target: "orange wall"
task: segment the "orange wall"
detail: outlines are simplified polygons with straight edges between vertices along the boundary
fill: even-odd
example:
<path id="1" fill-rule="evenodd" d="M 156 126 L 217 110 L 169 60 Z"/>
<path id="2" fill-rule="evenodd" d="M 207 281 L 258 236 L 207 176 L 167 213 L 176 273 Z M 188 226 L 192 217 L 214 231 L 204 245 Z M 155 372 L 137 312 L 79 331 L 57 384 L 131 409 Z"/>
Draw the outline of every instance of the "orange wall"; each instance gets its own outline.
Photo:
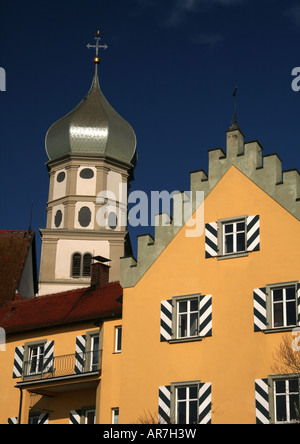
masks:
<path id="1" fill-rule="evenodd" d="M 205 259 L 204 234 L 197 238 L 185 237 L 184 226 L 135 287 L 124 289 L 123 304 L 123 346 L 122 355 L 120 423 L 134 423 L 145 413 L 158 414 L 158 387 L 172 382 L 199 380 L 212 383 L 212 423 L 255 423 L 255 403 L 254 380 L 272 375 L 273 354 L 282 337 L 282 333 L 267 334 L 254 332 L 253 299 L 253 289 L 273 283 L 300 280 L 299 269 L 299 251 L 300 247 L 299 222 L 236 168 L 232 166 L 204 201 L 205 223 L 215 222 L 219 219 L 247 215 L 260 215 L 260 251 L 251 253 L 246 257 L 219 260 L 215 258 Z M 213 326 L 213 336 L 202 341 L 174 344 L 160 343 L 160 302 L 176 296 L 197 293 L 212 294 Z"/>

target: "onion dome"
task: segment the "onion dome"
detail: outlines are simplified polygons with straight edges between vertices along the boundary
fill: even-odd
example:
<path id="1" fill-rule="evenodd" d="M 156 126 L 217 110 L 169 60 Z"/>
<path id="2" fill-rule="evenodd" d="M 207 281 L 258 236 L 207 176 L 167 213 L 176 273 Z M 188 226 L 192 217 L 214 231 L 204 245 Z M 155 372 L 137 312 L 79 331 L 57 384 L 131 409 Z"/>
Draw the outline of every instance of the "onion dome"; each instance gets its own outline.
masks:
<path id="1" fill-rule="evenodd" d="M 98 67 L 99 59 L 95 57 L 95 73 L 90 90 L 81 102 L 70 112 L 52 125 L 47 133 L 45 142 L 47 155 L 51 161 L 70 155 L 108 157 L 121 162 L 131 167 L 135 167 L 136 157 L 136 138 L 135 133 L 130 124 L 126 121 L 113 109 L 104 96 L 100 88 L 98 74 Z"/>

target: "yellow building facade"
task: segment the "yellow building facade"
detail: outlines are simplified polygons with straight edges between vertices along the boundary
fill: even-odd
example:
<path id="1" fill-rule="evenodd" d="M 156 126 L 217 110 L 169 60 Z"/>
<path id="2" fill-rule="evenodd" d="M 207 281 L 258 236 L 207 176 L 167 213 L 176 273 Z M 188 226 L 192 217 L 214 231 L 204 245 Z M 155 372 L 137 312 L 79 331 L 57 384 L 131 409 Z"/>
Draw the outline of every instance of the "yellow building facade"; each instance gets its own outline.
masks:
<path id="1" fill-rule="evenodd" d="M 122 290 L 117 282 L 97 287 L 40 297 L 30 300 L 13 302 L 1 310 L 1 325 L 5 326 L 6 336 L 5 350 L 1 351 L 1 376 L 0 381 L 1 397 L 0 424 L 82 424 L 109 423 L 118 419 L 120 356 L 121 303 L 116 301 L 122 294 Z"/>
<path id="2" fill-rule="evenodd" d="M 284 337 L 288 338 L 288 346 L 296 345 L 300 329 L 299 256 L 300 241 L 299 222 L 299 172 L 293 171 L 279 174 L 280 160 L 277 155 L 262 157 L 260 144 L 256 142 L 245 144 L 243 135 L 239 128 L 233 127 L 227 133 L 227 154 L 218 149 L 210 152 L 210 174 L 205 179 L 202 171 L 191 173 L 191 190 L 204 190 L 205 198 L 194 218 L 205 217 L 202 229 L 193 238 L 188 234 L 192 224 L 185 225 L 170 239 L 170 233 L 174 227 L 156 227 L 155 241 L 147 236 L 139 238 L 138 259 L 126 258 L 122 261 L 121 283 L 124 288 L 123 303 L 123 346 L 121 370 L 120 423 L 131 423 L 142 417 L 146 422 L 155 417 L 160 423 L 241 424 L 291 422 L 299 417 L 299 398 L 300 366 L 297 372 L 288 365 L 282 374 L 275 370 L 279 349 Z M 295 200 L 289 207 L 289 199 Z M 292 353 L 300 355 L 296 348 Z"/>

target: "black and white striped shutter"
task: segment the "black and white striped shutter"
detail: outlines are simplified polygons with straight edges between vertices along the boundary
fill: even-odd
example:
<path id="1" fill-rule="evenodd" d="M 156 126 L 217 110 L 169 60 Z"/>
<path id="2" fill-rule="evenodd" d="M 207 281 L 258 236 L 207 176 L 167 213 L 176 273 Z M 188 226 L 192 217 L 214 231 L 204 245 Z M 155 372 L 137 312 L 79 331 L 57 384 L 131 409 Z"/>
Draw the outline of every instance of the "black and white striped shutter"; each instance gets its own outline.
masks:
<path id="1" fill-rule="evenodd" d="M 71 410 L 70 413 L 69 420 L 69 424 L 71 424 L 75 425 L 80 424 L 81 414 L 81 410 Z"/>
<path id="2" fill-rule="evenodd" d="M 8 418 L 7 424 L 18 424 L 18 418 L 16 417 L 12 417 Z"/>
<path id="3" fill-rule="evenodd" d="M 199 424 L 206 425 L 211 423 L 212 416 L 211 412 L 212 402 L 212 384 L 210 383 L 200 383 L 199 390 Z"/>
<path id="4" fill-rule="evenodd" d="M 160 387 L 159 388 L 159 398 L 158 419 L 158 423 L 161 424 L 170 424 L 171 406 L 171 386 L 162 386 Z"/>
<path id="5" fill-rule="evenodd" d="M 24 353 L 25 349 L 24 346 L 20 346 L 15 348 L 14 362 L 13 369 L 13 378 L 18 378 L 22 376 L 23 369 L 23 365 Z"/>
<path id="6" fill-rule="evenodd" d="M 297 287 L 297 295 L 298 311 L 298 324 L 300 327 L 300 285 L 298 282 Z"/>
<path id="7" fill-rule="evenodd" d="M 53 371 L 54 359 L 54 341 L 47 341 L 44 346 L 44 355 L 43 368 L 43 372 L 49 372 Z"/>
<path id="8" fill-rule="evenodd" d="M 75 373 L 78 374 L 84 372 L 85 364 L 85 355 L 86 339 L 86 335 L 81 335 L 76 337 L 75 359 Z"/>
<path id="9" fill-rule="evenodd" d="M 258 288 L 253 290 L 254 306 L 254 331 L 256 332 L 263 331 L 267 329 L 267 297 L 266 288 Z"/>
<path id="10" fill-rule="evenodd" d="M 170 300 L 162 301 L 161 304 L 160 328 L 160 341 L 163 342 L 168 341 L 172 339 L 172 299 Z"/>
<path id="11" fill-rule="evenodd" d="M 255 395 L 256 417 L 256 424 L 270 424 L 269 411 L 269 394 L 268 379 L 257 379 L 255 382 Z"/>
<path id="12" fill-rule="evenodd" d="M 205 257 L 207 258 L 216 257 L 218 254 L 218 241 L 217 226 L 217 222 L 212 222 L 214 223 L 207 223 L 205 226 Z"/>
<path id="13" fill-rule="evenodd" d="M 212 295 L 203 295 L 205 296 L 200 296 L 200 305 L 199 309 L 200 313 L 199 326 L 199 336 L 204 337 L 212 336 Z"/>
<path id="14" fill-rule="evenodd" d="M 257 215 L 253 216 L 251 216 L 247 217 L 247 251 L 258 251 L 260 248 L 260 217 Z"/>
<path id="15" fill-rule="evenodd" d="M 38 420 L 38 424 L 48 424 L 49 416 L 49 414 L 47 413 L 41 413 L 39 416 Z"/>

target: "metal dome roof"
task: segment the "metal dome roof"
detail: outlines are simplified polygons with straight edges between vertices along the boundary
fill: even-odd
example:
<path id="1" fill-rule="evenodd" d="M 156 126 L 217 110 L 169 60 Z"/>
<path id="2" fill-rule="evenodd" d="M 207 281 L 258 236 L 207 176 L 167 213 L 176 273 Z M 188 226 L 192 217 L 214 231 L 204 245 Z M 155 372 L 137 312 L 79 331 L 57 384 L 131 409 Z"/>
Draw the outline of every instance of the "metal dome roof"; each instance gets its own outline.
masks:
<path id="1" fill-rule="evenodd" d="M 133 128 L 113 109 L 104 96 L 100 88 L 98 74 L 98 65 L 95 63 L 95 73 L 91 87 L 88 93 L 80 103 L 69 113 L 53 124 L 49 129 L 46 135 L 45 145 L 47 154 L 50 160 L 54 160 L 71 154 L 83 156 L 103 156 L 115 159 L 130 166 L 135 166 L 136 152 L 136 137 Z"/>

